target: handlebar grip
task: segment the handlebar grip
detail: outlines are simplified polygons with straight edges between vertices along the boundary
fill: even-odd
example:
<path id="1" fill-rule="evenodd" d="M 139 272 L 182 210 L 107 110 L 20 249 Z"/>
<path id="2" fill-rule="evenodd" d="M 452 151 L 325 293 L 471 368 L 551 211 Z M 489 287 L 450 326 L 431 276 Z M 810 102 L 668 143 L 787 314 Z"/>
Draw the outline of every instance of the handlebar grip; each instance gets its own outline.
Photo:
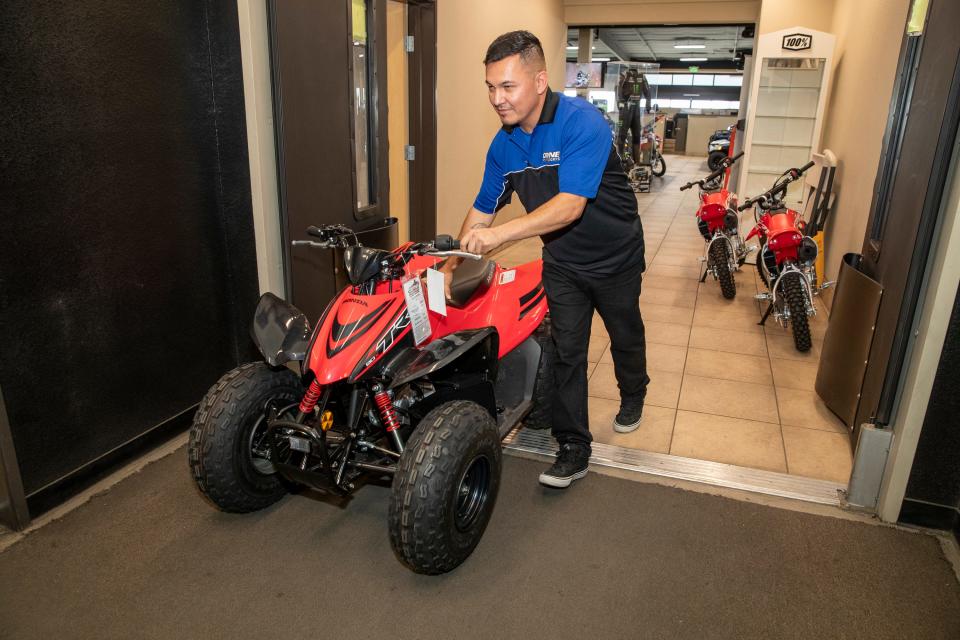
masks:
<path id="1" fill-rule="evenodd" d="M 742 212 L 752 206 L 753 202 L 749 200 L 748 200 L 741 205 L 737 208 L 738 212 Z"/>
<path id="2" fill-rule="evenodd" d="M 684 191 L 689 189 L 690 188 L 691 188 L 693 183 L 688 183 L 680 187 L 680 191 Z"/>
<path id="3" fill-rule="evenodd" d="M 326 233 L 318 227 L 314 225 L 311 225 L 305 230 L 308 235 L 323 239 L 326 239 L 327 237 Z"/>
<path id="4" fill-rule="evenodd" d="M 802 174 L 809 169 L 815 165 L 815 162 L 811 160 L 809 162 L 798 169 L 798 174 Z"/>
<path id="5" fill-rule="evenodd" d="M 442 234 L 437 236 L 434 242 L 434 248 L 439 251 L 443 251 L 460 250 L 460 244 L 459 240 L 455 240 L 452 236 L 446 234 Z"/>
<path id="6" fill-rule="evenodd" d="M 732 164 L 735 162 L 744 155 L 745 152 L 742 150 L 731 158 L 730 159 L 730 163 Z"/>

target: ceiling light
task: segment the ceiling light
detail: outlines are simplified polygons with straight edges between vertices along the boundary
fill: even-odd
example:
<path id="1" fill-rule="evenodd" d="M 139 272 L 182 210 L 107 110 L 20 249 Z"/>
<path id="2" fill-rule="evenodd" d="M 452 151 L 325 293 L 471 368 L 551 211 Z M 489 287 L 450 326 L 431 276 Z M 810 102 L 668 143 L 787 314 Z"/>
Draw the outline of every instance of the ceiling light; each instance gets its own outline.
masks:
<path id="1" fill-rule="evenodd" d="M 568 46 L 565 48 L 569 51 L 574 51 L 579 50 L 579 46 Z M 592 49 L 590 50 L 594 50 L 597 48 L 594 46 L 590 48 Z"/>
<path id="2" fill-rule="evenodd" d="M 704 49 L 706 45 L 692 44 L 685 44 L 683 45 L 674 45 L 674 48 L 681 49 Z"/>
<path id="3" fill-rule="evenodd" d="M 682 95 L 685 97 L 698 97 L 701 95 L 699 94 L 686 94 L 686 93 Z"/>
<path id="4" fill-rule="evenodd" d="M 699 62 L 706 61 L 709 59 L 705 57 L 686 57 L 678 59 L 682 62 Z"/>
<path id="5" fill-rule="evenodd" d="M 609 62 L 611 58 L 607 57 L 593 57 L 591 62 Z"/>

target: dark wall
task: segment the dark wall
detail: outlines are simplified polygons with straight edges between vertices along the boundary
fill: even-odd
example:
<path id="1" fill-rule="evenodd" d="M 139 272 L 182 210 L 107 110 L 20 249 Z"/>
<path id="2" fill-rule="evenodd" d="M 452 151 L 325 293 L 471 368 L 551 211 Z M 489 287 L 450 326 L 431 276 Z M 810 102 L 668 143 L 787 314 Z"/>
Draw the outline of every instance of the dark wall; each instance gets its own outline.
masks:
<path id="1" fill-rule="evenodd" d="M 2 176 L 0 232 L 4 240 L 0 262 L 0 378 L 26 493 L 31 495 L 190 408 L 221 373 L 253 355 L 247 333 L 257 291 L 236 3 L 193 0 L 84 0 L 5 0 L 0 6 L 0 161 Z"/>
<path id="2" fill-rule="evenodd" d="M 960 291 L 958 291 L 934 382 L 909 481 L 901 518 L 915 523 L 960 531 L 960 394 L 956 393 L 960 385 Z"/>

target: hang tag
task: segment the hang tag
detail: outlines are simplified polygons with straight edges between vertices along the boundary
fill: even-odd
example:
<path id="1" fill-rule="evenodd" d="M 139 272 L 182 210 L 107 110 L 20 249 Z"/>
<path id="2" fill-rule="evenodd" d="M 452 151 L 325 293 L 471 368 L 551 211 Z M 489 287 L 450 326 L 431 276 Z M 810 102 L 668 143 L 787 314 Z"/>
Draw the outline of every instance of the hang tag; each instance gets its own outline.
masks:
<path id="1" fill-rule="evenodd" d="M 511 270 L 501 271 L 499 278 L 499 285 L 507 284 L 515 280 L 516 271 L 512 269 Z"/>
<path id="2" fill-rule="evenodd" d="M 443 273 L 433 268 L 428 268 L 426 272 L 427 299 L 429 310 L 444 316 L 447 316 L 444 286 L 444 282 L 445 278 Z"/>
<path id="3" fill-rule="evenodd" d="M 429 337 L 432 331 L 428 315 L 427 308 L 420 282 L 419 277 L 410 277 L 401 283 L 413 330 L 415 344 L 419 345 Z"/>

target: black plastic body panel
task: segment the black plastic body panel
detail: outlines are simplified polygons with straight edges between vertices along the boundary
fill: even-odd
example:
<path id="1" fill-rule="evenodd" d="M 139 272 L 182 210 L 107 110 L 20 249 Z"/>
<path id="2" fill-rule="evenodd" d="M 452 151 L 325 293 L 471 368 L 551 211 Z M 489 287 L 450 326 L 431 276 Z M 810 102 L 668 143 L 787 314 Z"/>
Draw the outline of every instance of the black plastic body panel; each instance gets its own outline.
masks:
<path id="1" fill-rule="evenodd" d="M 269 292 L 262 295 L 254 315 L 254 320 L 250 330 L 252 339 L 268 364 L 272 366 L 279 366 L 291 361 L 301 361 L 305 358 L 311 335 L 309 321 L 305 315 L 293 306 Z"/>

